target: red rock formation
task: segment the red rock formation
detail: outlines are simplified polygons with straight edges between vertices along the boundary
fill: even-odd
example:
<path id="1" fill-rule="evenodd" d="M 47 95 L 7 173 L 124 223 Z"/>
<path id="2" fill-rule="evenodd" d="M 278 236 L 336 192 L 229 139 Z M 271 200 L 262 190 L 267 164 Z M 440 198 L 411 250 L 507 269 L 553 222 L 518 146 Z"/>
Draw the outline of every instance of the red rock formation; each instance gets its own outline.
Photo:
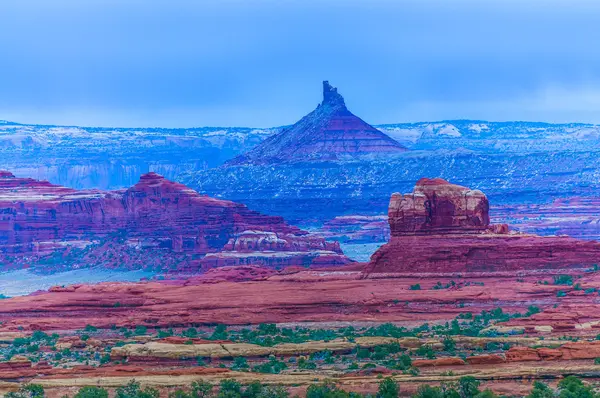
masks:
<path id="1" fill-rule="evenodd" d="M 200 276 L 189 279 L 191 283 L 197 282 L 200 283 L 234 282 L 238 282 L 258 280 L 264 280 L 271 276 L 275 275 L 277 271 L 268 268 L 256 266 L 225 266 L 211 269 Z"/>
<path id="2" fill-rule="evenodd" d="M 600 358 L 600 342 L 596 341 L 584 341 L 582 342 L 572 342 L 566 343 L 556 348 L 552 348 L 542 347 L 538 348 L 524 347 L 511 347 L 506 353 L 506 360 L 512 362 L 551 360 L 586 360 Z"/>
<path id="3" fill-rule="evenodd" d="M 374 254 L 365 270 L 367 274 L 404 272 L 421 273 L 486 272 L 542 269 L 589 266 L 598 263 L 600 256 L 600 243 L 580 240 L 564 237 L 543 237 L 509 232 L 507 225 L 489 225 L 488 199 L 482 192 L 451 184 L 441 179 L 422 179 L 417 184 L 413 192 L 405 195 L 395 194 L 391 198 L 388 217 L 391 231 L 391 240 Z"/>
<path id="4" fill-rule="evenodd" d="M 334 160 L 368 154 L 405 152 L 406 148 L 382 132 L 378 130 L 353 114 L 347 109 L 343 97 L 325 80 L 323 86 L 323 101 L 318 107 L 295 124 L 268 138 L 249 152 L 232 160 L 229 164 L 261 164 L 291 162 L 304 162 L 314 160 Z"/>
<path id="5" fill-rule="evenodd" d="M 489 224 L 489 204 L 486 196 L 480 190 L 473 190 L 457 185 L 451 184 L 441 179 L 430 179 L 424 178 L 418 181 L 413 192 L 405 195 L 394 193 L 391 198 L 388 213 L 388 218 L 392 236 L 397 236 L 459 232 L 460 233 L 476 233 L 486 230 Z"/>
<path id="6" fill-rule="evenodd" d="M 493 354 L 486 354 L 482 355 L 477 355 L 465 358 L 465 361 L 470 365 L 486 365 L 504 363 L 505 359 L 502 356 Z"/>
<path id="7" fill-rule="evenodd" d="M 46 181 L 18 178 L 7 172 L 1 172 L 0 177 L 0 252 L 16 258 L 12 263 L 38 258 L 57 253 L 83 265 L 99 263 L 103 266 L 137 268 L 147 263 L 152 254 L 167 267 L 174 258 L 191 271 L 223 265 L 254 264 L 278 266 L 322 264 L 321 256 L 330 264 L 341 264 L 347 262 L 337 243 L 329 243 L 304 231 L 286 224 L 281 217 L 267 216 L 250 210 L 241 204 L 201 195 L 183 185 L 167 180 L 155 173 L 144 174 L 137 184 L 126 190 L 104 192 L 92 190 L 80 191 L 53 185 Z M 174 255 L 168 258 L 164 256 L 165 251 Z"/>
<path id="8" fill-rule="evenodd" d="M 420 359 L 412 361 L 412 365 L 416 367 L 431 367 L 452 366 L 461 366 L 466 364 L 464 360 L 460 358 L 456 357 L 442 357 L 444 358 L 428 359 Z"/>
<path id="9" fill-rule="evenodd" d="M 361 271 L 348 271 L 346 267 L 340 267 L 335 271 L 307 270 L 291 273 L 286 269 L 269 277 L 241 282 L 202 280 L 201 276 L 186 280 L 170 280 L 139 283 L 106 283 L 53 288 L 48 292 L 2 300 L 0 308 L 0 331 L 41 330 L 82 330 L 87 324 L 108 329 L 113 325 L 132 327 L 143 325 L 150 327 L 190 326 L 204 323 L 245 324 L 296 322 L 342 322 L 346 321 L 395 322 L 417 326 L 425 322 L 447 322 L 466 310 L 475 313 L 501 306 L 505 312 L 526 312 L 528 306 L 543 303 L 552 310 L 552 306 L 571 297 L 557 298 L 556 291 L 566 287 L 534 284 L 530 282 L 516 283 L 514 274 L 486 276 L 476 275 L 462 277 L 462 288 L 437 290 L 432 287 L 439 281 L 445 285 L 450 282 L 450 278 L 418 278 L 423 290 L 417 291 L 409 289 L 415 282 L 415 275 L 376 279 L 361 279 Z M 591 322 L 599 317 L 595 306 L 591 305 L 596 295 L 573 298 L 585 303 L 590 316 L 570 318 L 572 323 Z M 534 325 L 554 325 L 553 320 L 532 320 L 520 318 L 513 321 Z M 564 316 L 574 311 L 568 309 L 560 312 Z M 557 322 L 566 323 L 562 316 Z"/>

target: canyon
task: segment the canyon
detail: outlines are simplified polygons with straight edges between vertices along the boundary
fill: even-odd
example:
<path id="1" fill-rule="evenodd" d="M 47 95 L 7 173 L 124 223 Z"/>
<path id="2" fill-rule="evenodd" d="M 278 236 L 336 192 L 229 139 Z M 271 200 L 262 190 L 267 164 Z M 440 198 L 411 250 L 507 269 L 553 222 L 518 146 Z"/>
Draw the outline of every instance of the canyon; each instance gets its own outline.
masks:
<path id="1" fill-rule="evenodd" d="M 136 184 L 127 189 L 115 191 L 77 190 L 54 185 L 49 182 L 17 177 L 3 170 L 0 174 L 0 250 L 5 270 L 32 267 L 48 271 L 95 266 L 126 269 L 151 269 L 164 272 L 199 272 L 213 267 L 226 265 L 257 264 L 273 267 L 343 264 L 350 262 L 341 252 L 338 243 L 331 243 L 285 223 L 281 217 L 263 215 L 237 203 L 212 198 L 198 193 L 181 184 L 170 181 L 155 173 L 144 174 Z"/>
<path id="2" fill-rule="evenodd" d="M 193 277 L 130 283 L 79 284 L 53 287 L 46 292 L 2 300 L 0 311 L 0 341 L 41 338 L 64 353 L 57 357 L 47 347 L 34 354 L 14 356 L 0 365 L 0 388 L 8 392 L 27 382 L 39 384 L 58 395 L 74 387 L 100 384 L 115 388 L 134 378 L 164 391 L 202 379 L 213 384 L 232 377 L 245 383 L 254 380 L 283 385 L 303 395 L 313 381 L 328 378 L 353 391 L 371 392 L 382 374 L 402 383 L 404 393 L 413 393 L 420 384 L 457 381 L 462 375 L 475 375 L 488 389 L 510 395 L 527 394 L 533 380 L 560 378 L 564 370 L 596 380 L 600 320 L 596 310 L 600 290 L 599 243 L 564 237 L 545 237 L 513 231 L 506 225 L 490 223 L 489 200 L 483 192 L 437 179 L 419 179 L 411 193 L 391 195 L 388 214 L 391 236 L 367 263 L 328 264 L 318 269 L 289 266 L 282 269 L 257 265 L 220 266 Z M 133 192 L 165 192 L 161 184 L 181 186 L 150 174 Z M 187 189 L 188 200 L 211 200 Z M 78 365 L 74 358 L 86 358 L 87 365 Z M 164 196 L 160 206 L 168 206 L 168 196 Z M 315 368 L 300 367 L 308 360 Z M 475 247 L 478 256 L 469 255 Z"/>
<path id="3" fill-rule="evenodd" d="M 256 380 L 269 385 L 279 385 L 302 397 L 310 385 L 329 379 L 351 392 L 374 393 L 382 376 L 399 382 L 404 397 L 426 384 L 454 383 L 469 374 L 500 395 L 523 396 L 531 390 L 533 381 L 545 380 L 554 386 L 566 373 L 580 376 L 595 384 L 600 383 L 599 347 L 600 248 L 598 226 L 598 126 L 589 124 L 557 124 L 461 120 L 372 126 L 349 111 L 344 98 L 326 81 L 318 108 L 288 127 L 258 129 L 242 128 L 136 129 L 39 126 L 0 122 L 0 169 L 0 193 L 0 269 L 36 273 L 131 270 L 151 276 L 138 282 L 63 283 L 23 296 L 0 299 L 0 394 L 33 382 L 45 387 L 50 398 L 74 394 L 79 386 L 104 386 L 112 390 L 133 380 L 158 388 L 163 396 L 200 379 L 215 385 L 232 377 L 246 385 Z M 360 263 L 341 250 L 354 245 L 364 245 Z"/>

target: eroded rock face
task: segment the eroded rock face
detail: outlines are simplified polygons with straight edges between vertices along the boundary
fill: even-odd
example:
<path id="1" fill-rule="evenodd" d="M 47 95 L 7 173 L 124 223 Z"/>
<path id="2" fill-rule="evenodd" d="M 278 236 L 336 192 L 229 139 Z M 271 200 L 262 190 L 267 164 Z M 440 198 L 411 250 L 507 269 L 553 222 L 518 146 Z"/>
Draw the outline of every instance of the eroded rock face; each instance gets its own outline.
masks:
<path id="1" fill-rule="evenodd" d="M 111 267 L 140 268 L 152 256 L 163 259 L 165 266 L 174 267 L 167 262 L 175 259 L 189 271 L 223 265 L 219 256 L 206 259 L 206 255 L 227 252 L 227 265 L 254 264 L 252 259 L 259 258 L 255 263 L 269 266 L 310 265 L 322 255 L 334 259 L 333 264 L 347 262 L 337 243 L 331 243 L 285 223 L 281 217 L 262 215 L 238 203 L 216 199 L 202 195 L 183 185 L 170 181 L 155 173 L 144 174 L 138 183 L 128 189 L 117 191 L 78 190 L 57 186 L 45 181 L 17 178 L 8 172 L 1 172 L 0 177 L 0 253 L 17 259 L 10 262 L 19 264 L 19 259 L 33 262 L 37 259 L 50 256 L 70 256 L 72 261 L 90 264 L 100 259 L 100 265 Z M 173 254 L 167 258 L 159 253 Z"/>
<path id="2" fill-rule="evenodd" d="M 480 190 L 473 190 L 457 185 L 451 184 L 441 178 L 431 179 L 423 178 L 417 182 L 413 192 L 405 195 L 394 193 L 391 198 L 388 213 L 388 218 L 392 236 L 400 236 L 414 234 L 427 234 L 455 232 L 466 233 L 472 232 L 476 233 L 486 230 L 489 225 L 489 203 L 486 196 Z"/>
<path id="3" fill-rule="evenodd" d="M 391 231 L 391 240 L 374 254 L 365 269 L 366 273 L 394 273 L 399 272 L 422 273 L 484 272 L 549 269 L 589 266 L 597 263 L 600 258 L 600 243 L 564 237 L 543 237 L 512 232 L 503 224 L 493 225 L 489 223 L 489 203 L 487 197 L 480 191 L 452 184 L 440 179 L 422 179 L 417 184 L 413 192 L 405 195 L 395 194 L 391 198 L 388 217 Z"/>
<path id="4" fill-rule="evenodd" d="M 494 326 L 502 333 L 535 333 L 539 329 L 581 331 L 583 325 L 598 325 L 597 294 L 578 294 L 574 287 L 539 283 L 540 273 L 524 277 L 524 282 L 517 282 L 520 277 L 513 272 L 501 274 L 464 274 L 461 278 L 432 275 L 395 275 L 389 277 L 361 279 L 361 272 L 338 266 L 335 271 L 307 270 L 292 272 L 290 268 L 278 271 L 244 268 L 216 269 L 194 278 L 136 283 L 106 283 L 87 285 L 58 286 L 33 295 L 2 300 L 0 308 L 0 332 L 21 333 L 36 330 L 81 330 L 88 324 L 105 330 L 113 326 L 134 328 L 138 325 L 165 328 L 217 323 L 243 325 L 265 323 L 308 322 L 398 322 L 418 326 L 426 322 L 437 324 L 448 322 L 467 310 L 475 314 L 501 307 L 507 313 L 525 313 L 531 305 L 544 306 L 544 311 L 531 317 L 515 318 L 508 323 Z M 575 271 L 583 278 L 574 277 L 584 289 L 600 286 L 600 273 Z M 421 344 L 417 338 L 409 338 L 412 343 L 406 342 L 407 348 L 417 349 Z M 447 286 L 453 280 L 458 282 L 454 287 L 435 289 L 438 281 Z M 551 275 L 565 271 L 543 273 L 545 280 L 552 280 Z M 411 290 L 418 278 L 422 290 Z M 567 292 L 565 297 L 556 296 L 559 289 Z M 594 337 L 598 331 L 587 329 Z"/>
<path id="5" fill-rule="evenodd" d="M 269 137 L 255 148 L 245 154 L 233 159 L 229 164 L 260 164 L 298 162 L 304 162 L 314 160 L 334 160 L 342 158 L 368 154 L 405 152 L 406 148 L 382 132 L 353 114 L 347 109 L 343 97 L 325 80 L 323 86 L 323 100 L 314 111 L 304 117 L 292 126 L 284 129 L 279 133 Z"/>

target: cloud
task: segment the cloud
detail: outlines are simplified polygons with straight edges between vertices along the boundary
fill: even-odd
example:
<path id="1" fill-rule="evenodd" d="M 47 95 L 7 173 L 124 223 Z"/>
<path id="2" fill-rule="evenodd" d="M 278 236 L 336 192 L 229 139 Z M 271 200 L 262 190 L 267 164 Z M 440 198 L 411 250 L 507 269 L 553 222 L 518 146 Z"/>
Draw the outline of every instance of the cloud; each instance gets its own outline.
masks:
<path id="1" fill-rule="evenodd" d="M 600 54 L 595 47 L 600 38 L 600 2 L 579 0 L 486 0 L 369 0 L 242 1 L 128 0 L 55 0 L 8 0 L 0 3 L 0 47 L 3 52 L 0 66 L 0 119 L 18 116 L 20 121 L 45 123 L 164 126 L 233 125 L 266 126 L 288 124 L 312 109 L 320 99 L 320 80 L 328 79 L 340 88 L 352 110 L 368 120 L 379 123 L 432 118 L 454 118 L 484 115 L 486 119 L 579 120 L 593 118 L 594 94 L 587 93 L 600 82 Z"/>

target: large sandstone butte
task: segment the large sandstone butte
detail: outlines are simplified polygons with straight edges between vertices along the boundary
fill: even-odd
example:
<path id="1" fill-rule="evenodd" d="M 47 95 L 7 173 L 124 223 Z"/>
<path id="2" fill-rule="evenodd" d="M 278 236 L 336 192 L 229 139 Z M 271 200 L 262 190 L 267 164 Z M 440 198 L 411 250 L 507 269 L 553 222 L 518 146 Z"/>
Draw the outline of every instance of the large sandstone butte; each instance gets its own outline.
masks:
<path id="1" fill-rule="evenodd" d="M 569 268 L 574 267 L 588 267 L 600 262 L 600 243 L 593 241 L 584 241 L 566 237 L 548 237 L 510 232 L 506 224 L 489 224 L 489 201 L 482 192 L 451 184 L 441 179 L 422 179 L 417 182 L 413 192 L 403 195 L 396 193 L 391 196 L 388 216 L 391 233 L 390 241 L 375 252 L 365 269 L 366 273 L 427 273 L 488 272 Z"/>
<path id="2" fill-rule="evenodd" d="M 229 164 L 262 164 L 288 162 L 302 162 L 314 160 L 333 160 L 370 154 L 404 152 L 406 148 L 382 132 L 351 113 L 347 108 L 343 97 L 325 80 L 323 86 L 323 100 L 314 111 L 305 116 L 299 121 L 293 125 L 268 138 L 255 148 L 244 154 L 232 160 Z"/>
<path id="3" fill-rule="evenodd" d="M 170 181 L 155 173 L 149 173 L 142 176 L 137 184 L 127 189 L 118 191 L 78 190 L 57 186 L 45 181 L 14 177 L 10 172 L 2 171 L 0 175 L 0 259 L 10 257 L 10 261 L 2 262 L 20 266 L 40 263 L 57 271 L 67 263 L 76 266 L 99 265 L 114 268 L 151 268 L 195 271 L 225 265 L 255 264 L 275 267 L 293 265 L 342 264 L 350 261 L 341 253 L 338 243 L 331 243 L 285 223 L 281 217 L 263 215 L 237 203 L 204 196 L 181 184 Z"/>

